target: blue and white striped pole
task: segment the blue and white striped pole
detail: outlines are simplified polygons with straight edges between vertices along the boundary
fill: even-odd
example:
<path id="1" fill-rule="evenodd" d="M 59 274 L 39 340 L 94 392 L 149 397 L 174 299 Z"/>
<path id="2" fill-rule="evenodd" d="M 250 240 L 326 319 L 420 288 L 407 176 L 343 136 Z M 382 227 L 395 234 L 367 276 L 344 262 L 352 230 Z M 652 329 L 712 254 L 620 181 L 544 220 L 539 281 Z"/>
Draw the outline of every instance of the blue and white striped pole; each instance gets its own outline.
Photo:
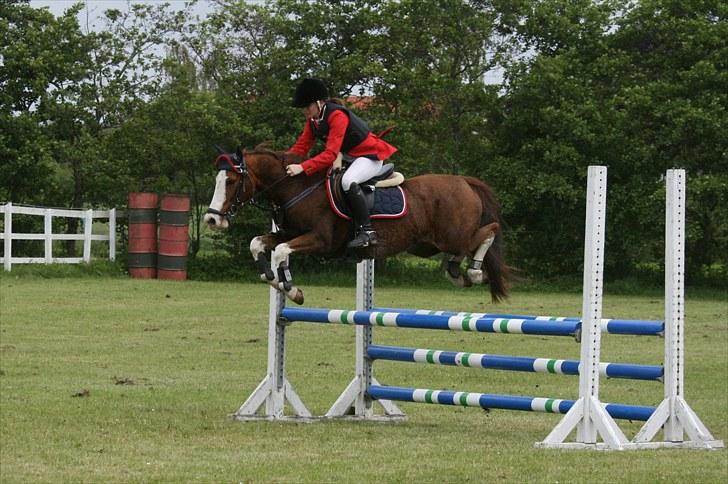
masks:
<path id="1" fill-rule="evenodd" d="M 293 308 L 285 307 L 280 314 L 284 320 L 293 321 L 399 327 L 427 329 L 453 330 L 498 333 L 513 333 L 558 336 L 573 336 L 581 326 L 580 321 L 546 321 L 502 318 L 476 318 L 469 316 L 423 315 L 412 313 L 406 313 L 371 311 L 332 310 L 312 308 Z"/>
<path id="2" fill-rule="evenodd" d="M 370 359 L 434 364 L 439 365 L 456 366 L 517 371 L 574 375 L 579 375 L 579 361 L 529 357 L 446 351 L 377 345 L 370 345 L 367 354 Z M 644 380 L 661 381 L 663 376 L 663 366 L 610 363 L 602 362 L 600 365 L 601 375 L 606 377 Z"/>
<path id="3" fill-rule="evenodd" d="M 381 399 L 410 402 L 476 407 L 487 409 L 502 409 L 564 414 L 569 411 L 574 404 L 574 400 L 555 399 L 547 398 L 490 394 L 467 392 L 422 389 L 388 386 L 372 385 L 367 389 L 369 396 L 373 399 Z M 647 421 L 656 409 L 652 407 L 607 403 L 604 408 L 612 418 L 619 419 Z"/>
<path id="4" fill-rule="evenodd" d="M 490 318 L 513 319 L 548 321 L 567 321 L 580 322 L 582 318 L 574 317 L 566 317 L 544 316 L 523 315 L 499 313 L 482 313 L 460 312 L 438 311 L 422 309 L 388 308 L 381 308 L 377 307 L 372 309 L 372 311 L 403 313 L 411 313 L 423 315 L 462 316 L 468 316 L 472 318 Z M 634 320 L 612 319 L 602 319 L 601 324 L 602 332 L 613 334 L 634 335 L 649 335 L 664 336 L 665 321 L 651 320 Z"/>

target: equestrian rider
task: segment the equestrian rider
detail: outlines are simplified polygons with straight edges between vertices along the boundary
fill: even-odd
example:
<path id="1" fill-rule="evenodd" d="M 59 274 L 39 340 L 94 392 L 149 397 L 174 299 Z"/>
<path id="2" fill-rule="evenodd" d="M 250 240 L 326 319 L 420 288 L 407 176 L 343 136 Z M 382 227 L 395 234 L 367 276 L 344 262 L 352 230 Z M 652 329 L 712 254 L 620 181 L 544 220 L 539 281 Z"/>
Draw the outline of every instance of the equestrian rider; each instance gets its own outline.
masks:
<path id="1" fill-rule="evenodd" d="M 357 236 L 347 245 L 351 248 L 366 247 L 377 243 L 376 234 L 371 224 L 365 197 L 359 184 L 375 176 L 381 168 L 384 161 L 398 150 L 372 133 L 365 122 L 339 103 L 328 97 L 328 91 L 322 80 L 306 78 L 296 88 L 293 104 L 294 107 L 302 108 L 306 121 L 301 135 L 288 152 L 307 157 L 317 138 L 325 142 L 325 148 L 321 153 L 298 164 L 288 165 L 287 172 L 291 177 L 303 173 L 309 175 L 332 166 L 339 152 L 343 153 L 345 162 L 352 160 L 342 178 L 342 185 L 353 215 Z"/>

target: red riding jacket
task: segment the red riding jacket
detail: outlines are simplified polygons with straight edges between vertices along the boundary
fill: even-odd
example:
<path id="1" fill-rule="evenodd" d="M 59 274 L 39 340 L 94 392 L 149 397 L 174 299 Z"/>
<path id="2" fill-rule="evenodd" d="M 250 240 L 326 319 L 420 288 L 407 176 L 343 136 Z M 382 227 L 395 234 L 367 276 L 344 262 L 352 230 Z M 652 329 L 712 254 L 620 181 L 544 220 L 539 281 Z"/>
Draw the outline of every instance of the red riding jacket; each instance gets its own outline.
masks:
<path id="1" fill-rule="evenodd" d="M 345 139 L 350 134 L 350 118 L 347 110 L 327 101 L 325 117 L 320 123 L 313 120 L 307 121 L 301 134 L 295 144 L 287 151 L 298 155 L 306 156 L 315 143 L 317 137 L 325 140 L 325 148 L 321 153 L 302 162 L 301 165 L 307 176 L 332 166 L 339 152 L 344 151 L 348 155 L 353 157 L 364 156 L 375 156 L 380 160 L 385 160 L 395 153 L 397 149 L 371 132 L 368 132 L 362 142 L 347 150 L 342 150 Z M 337 108 L 331 109 L 332 105 Z"/>

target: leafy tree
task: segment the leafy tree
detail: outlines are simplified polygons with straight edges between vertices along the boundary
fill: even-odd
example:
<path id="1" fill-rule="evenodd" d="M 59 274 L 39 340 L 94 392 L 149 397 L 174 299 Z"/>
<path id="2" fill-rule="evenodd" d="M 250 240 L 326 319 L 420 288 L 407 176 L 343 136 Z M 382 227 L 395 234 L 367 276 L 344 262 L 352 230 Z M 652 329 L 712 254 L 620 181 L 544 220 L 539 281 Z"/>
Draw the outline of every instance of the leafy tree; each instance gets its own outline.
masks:
<path id="1" fill-rule="evenodd" d="M 130 182 L 126 188 L 130 191 L 182 192 L 190 194 L 193 212 L 191 255 L 195 255 L 199 249 L 203 211 L 212 196 L 212 161 L 216 155 L 212 145 L 234 146 L 239 137 L 249 130 L 239 119 L 239 113 L 224 99 L 214 92 L 197 90 L 195 68 L 183 61 L 184 54 L 168 59 L 168 73 L 171 79 L 156 98 L 135 112 L 123 126 L 110 136 L 109 144 L 117 150 L 118 161 L 128 169 L 127 176 Z"/>
<path id="2" fill-rule="evenodd" d="M 486 3 L 454 0 L 388 2 L 382 9 L 381 32 L 378 41 L 377 71 L 373 83 L 374 92 L 381 103 L 380 113 L 387 114 L 398 126 L 393 136 L 412 175 L 429 172 L 466 173 L 487 171 L 488 160 L 483 157 L 484 147 L 488 142 L 485 132 L 487 116 L 496 102 L 498 86 L 484 84 L 485 75 L 497 67 L 508 50 L 495 34 L 495 13 Z"/>
<path id="3" fill-rule="evenodd" d="M 178 28 L 184 16 L 167 14 L 165 7 L 133 6 L 130 13 L 123 15 L 117 11 L 108 11 L 109 30 L 99 33 L 82 33 L 76 17 L 82 6 L 78 4 L 56 19 L 47 9 L 34 9 L 24 4 L 4 4 L 0 5 L 3 14 L 0 33 L 3 38 L 2 65 L 0 75 L 3 91 L 0 123 L 6 128 L 1 150 L 8 155 L 9 174 L 3 186 L 4 195 L 18 202 L 77 207 L 119 202 L 123 185 L 118 184 L 119 166 L 113 163 L 113 151 L 104 149 L 104 134 L 117 127 L 158 88 L 158 82 L 151 74 L 162 62 L 150 51 L 150 46 L 158 45 L 166 32 Z M 79 219 L 67 219 L 67 232 L 76 233 Z M 75 252 L 74 241 L 68 241 L 68 252 Z"/>
<path id="4" fill-rule="evenodd" d="M 85 69 L 90 66 L 89 52 L 92 47 L 79 33 L 75 15 L 81 7 L 76 7 L 57 19 L 46 10 L 34 9 L 23 3 L 0 3 L 0 127 L 0 155 L 3 159 L 3 182 L 0 188 L 0 198 L 18 203 L 41 203 L 53 205 L 66 205 L 72 174 L 59 158 L 59 154 L 52 132 L 62 132 L 69 125 L 65 87 L 77 85 L 83 78 Z"/>
<path id="5" fill-rule="evenodd" d="M 501 185 L 511 178 L 513 188 L 504 203 L 518 239 L 516 257 L 528 271 L 545 270 L 550 273 L 570 273 L 579 269 L 583 228 L 583 187 L 587 164 L 608 164 L 610 177 L 607 243 L 607 274 L 622 276 L 643 268 L 659 267 L 663 252 L 664 190 L 661 178 L 668 167 L 686 167 L 690 174 L 690 195 L 709 203 L 691 203 L 689 259 L 691 273 L 697 274 L 708 261 L 725 260 L 725 224 L 720 222 L 720 200 L 725 200 L 726 146 L 725 124 L 726 28 L 717 2 L 675 2 L 658 0 L 629 4 L 622 2 L 595 3 L 551 0 L 527 3 L 511 31 L 536 53 L 508 67 L 502 114 L 493 119 L 494 146 L 500 172 L 496 178 Z"/>

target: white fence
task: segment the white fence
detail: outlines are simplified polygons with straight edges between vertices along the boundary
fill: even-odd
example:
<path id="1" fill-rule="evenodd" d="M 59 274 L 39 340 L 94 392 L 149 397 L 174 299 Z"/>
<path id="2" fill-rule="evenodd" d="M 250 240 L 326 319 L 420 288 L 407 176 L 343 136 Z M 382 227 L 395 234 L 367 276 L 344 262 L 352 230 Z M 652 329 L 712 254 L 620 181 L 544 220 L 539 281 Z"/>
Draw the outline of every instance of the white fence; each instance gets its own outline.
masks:
<path id="1" fill-rule="evenodd" d="M 116 241 L 115 237 L 116 225 L 116 209 L 98 211 L 100 210 L 57 209 L 33 207 L 15 206 L 11 203 L 0 205 L 0 209 L 4 214 L 4 231 L 0 234 L 0 238 L 4 239 L 4 257 L 0 257 L 0 262 L 3 262 L 5 271 L 11 271 L 12 263 L 72 263 L 89 262 L 91 258 L 91 241 L 106 241 L 109 245 L 109 260 L 115 260 L 116 252 Z M 12 218 L 14 214 L 44 216 L 44 233 L 12 233 Z M 12 257 L 12 240 L 43 240 L 45 244 L 45 257 Z M 83 257 L 53 257 L 53 244 L 54 240 L 83 240 Z M 52 217 L 66 217 L 83 219 L 83 234 L 53 234 L 52 229 Z M 109 230 L 107 235 L 95 235 L 91 233 L 94 219 L 108 219 Z"/>

